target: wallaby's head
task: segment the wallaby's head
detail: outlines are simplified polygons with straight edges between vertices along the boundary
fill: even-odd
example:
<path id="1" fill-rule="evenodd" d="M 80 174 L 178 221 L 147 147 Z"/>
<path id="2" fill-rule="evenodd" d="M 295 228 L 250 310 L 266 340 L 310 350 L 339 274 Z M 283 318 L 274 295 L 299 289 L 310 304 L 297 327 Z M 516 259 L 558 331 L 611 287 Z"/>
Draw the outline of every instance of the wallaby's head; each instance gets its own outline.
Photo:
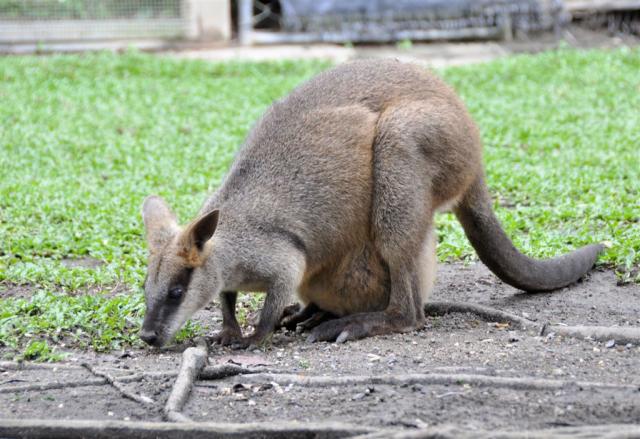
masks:
<path id="1" fill-rule="evenodd" d="M 140 335 L 141 339 L 150 345 L 160 347 L 170 341 L 187 319 L 208 303 L 220 288 L 215 264 L 207 263 L 214 245 L 210 240 L 214 233 L 218 222 L 219 211 L 215 210 L 201 216 L 182 229 L 178 224 L 176 217 L 162 198 L 155 196 L 150 196 L 144 201 L 142 211 L 149 251 L 147 274 L 144 286 L 146 306 L 146 312 Z"/>

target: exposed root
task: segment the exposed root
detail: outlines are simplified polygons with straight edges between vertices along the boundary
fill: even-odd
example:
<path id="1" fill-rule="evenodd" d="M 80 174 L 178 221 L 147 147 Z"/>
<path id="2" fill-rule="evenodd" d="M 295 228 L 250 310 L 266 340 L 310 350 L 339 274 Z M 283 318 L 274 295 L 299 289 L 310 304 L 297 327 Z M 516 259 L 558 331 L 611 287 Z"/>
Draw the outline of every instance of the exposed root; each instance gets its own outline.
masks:
<path id="1" fill-rule="evenodd" d="M 430 302 L 425 305 L 425 315 L 430 316 L 440 316 L 452 313 L 471 313 L 487 321 L 496 322 L 507 322 L 521 329 L 535 329 L 538 335 L 542 336 L 552 332 L 567 337 L 603 341 L 614 340 L 618 343 L 625 344 L 630 343 L 640 345 L 640 328 L 634 327 L 576 326 L 552 325 L 547 323 L 540 325 L 533 321 L 508 312 L 480 305 L 463 302 Z"/>
<path id="2" fill-rule="evenodd" d="M 94 375 L 98 377 L 104 378 L 108 384 L 109 384 L 121 393 L 124 397 L 144 405 L 154 403 L 153 399 L 150 398 L 144 395 L 138 395 L 131 392 L 124 388 L 124 386 L 115 378 L 109 374 L 105 372 L 96 370 L 96 369 L 87 363 L 83 363 L 82 366 Z M 144 378 L 140 374 L 140 379 Z"/>
<path id="3" fill-rule="evenodd" d="M 541 335 L 553 332 L 561 336 L 583 339 L 589 339 L 601 341 L 615 340 L 618 344 L 625 344 L 629 343 L 636 344 L 640 344 L 640 328 L 636 327 L 614 327 L 592 326 L 573 326 L 547 325 Z"/>
<path id="4" fill-rule="evenodd" d="M 199 340 L 197 347 L 188 348 L 184 352 L 180 370 L 177 377 L 169 397 L 164 408 L 164 416 L 166 420 L 173 422 L 189 422 L 189 418 L 180 413 L 187 401 L 195 381 L 207 362 L 208 350 L 205 340 Z"/>
<path id="5" fill-rule="evenodd" d="M 271 372 L 263 369 L 250 369 L 234 364 L 229 363 L 227 364 L 223 364 L 204 367 L 197 378 L 203 380 L 214 380 L 221 379 L 232 376 L 258 373 L 263 372 Z"/>
<path id="6" fill-rule="evenodd" d="M 468 430 L 452 425 L 443 425 L 412 431 L 378 432 L 355 436 L 351 439 L 482 439 L 542 439 L 555 438 L 560 439 L 564 438 L 587 439 L 599 438 L 608 439 L 623 439 L 640 436 L 640 425 L 628 424 L 611 424 L 609 425 L 592 425 L 563 427 L 540 430 L 514 431 L 478 430 Z"/>
<path id="7" fill-rule="evenodd" d="M 33 370 L 37 369 L 58 370 L 64 369 L 65 370 L 78 370 L 82 367 L 78 365 L 69 364 L 65 363 L 37 363 L 17 361 L 0 361 L 0 371 L 17 370 Z"/>
<path id="8" fill-rule="evenodd" d="M 0 437 L 7 438 L 58 439 L 117 439 L 126 438 L 149 439 L 202 438 L 284 439 L 289 438 L 301 438 L 334 439 L 345 438 L 382 430 L 369 427 L 333 422 L 312 423 L 290 422 L 240 423 L 199 423 L 189 422 L 181 423 L 149 422 L 77 420 L 0 419 Z"/>
<path id="9" fill-rule="evenodd" d="M 81 387 L 96 386 L 111 384 L 97 369 L 95 374 L 103 378 L 97 378 L 58 382 L 60 381 L 44 382 L 33 384 L 16 385 L 14 386 L 0 387 L 0 393 L 12 393 L 30 391 L 39 391 Z M 112 377 L 113 381 L 117 383 L 127 383 L 139 381 L 145 378 L 168 377 L 178 376 L 176 372 L 143 372 L 122 376 Z"/>
<path id="10" fill-rule="evenodd" d="M 98 386 L 108 384 L 105 378 L 94 378 L 93 379 L 89 379 L 66 382 L 47 382 L 34 384 L 16 385 L 17 386 L 0 387 L 0 393 L 11 393 L 29 391 L 41 391 L 57 389 L 92 386 Z"/>
<path id="11" fill-rule="evenodd" d="M 260 373 L 252 375 L 243 376 L 238 382 L 247 383 L 270 383 L 274 382 L 281 386 L 296 385 L 307 387 L 336 387 L 351 385 L 391 385 L 395 386 L 419 384 L 426 385 L 462 385 L 466 384 L 483 387 L 506 388 L 517 390 L 555 390 L 573 387 L 581 389 L 609 389 L 639 391 L 640 385 L 615 384 L 596 382 L 568 381 L 536 378 L 530 377 L 523 378 L 465 374 L 410 374 L 367 376 L 311 376 L 288 374 L 278 374 Z"/>
<path id="12" fill-rule="evenodd" d="M 484 320 L 492 322 L 508 322 L 522 329 L 526 329 L 535 328 L 539 326 L 536 322 L 530 320 L 511 313 L 480 305 L 463 302 L 430 302 L 425 305 L 424 309 L 426 316 L 440 316 L 452 313 L 470 313 L 476 315 Z"/>

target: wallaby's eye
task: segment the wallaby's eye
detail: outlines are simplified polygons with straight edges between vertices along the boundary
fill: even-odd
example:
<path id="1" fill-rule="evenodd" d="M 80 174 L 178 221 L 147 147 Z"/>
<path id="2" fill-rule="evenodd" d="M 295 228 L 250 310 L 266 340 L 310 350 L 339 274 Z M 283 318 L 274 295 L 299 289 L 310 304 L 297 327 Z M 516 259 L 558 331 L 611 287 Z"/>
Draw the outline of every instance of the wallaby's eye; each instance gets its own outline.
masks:
<path id="1" fill-rule="evenodd" d="M 182 296 L 184 292 L 184 290 L 182 286 L 175 286 L 171 288 L 170 287 L 168 294 L 168 298 L 172 300 L 179 300 Z"/>

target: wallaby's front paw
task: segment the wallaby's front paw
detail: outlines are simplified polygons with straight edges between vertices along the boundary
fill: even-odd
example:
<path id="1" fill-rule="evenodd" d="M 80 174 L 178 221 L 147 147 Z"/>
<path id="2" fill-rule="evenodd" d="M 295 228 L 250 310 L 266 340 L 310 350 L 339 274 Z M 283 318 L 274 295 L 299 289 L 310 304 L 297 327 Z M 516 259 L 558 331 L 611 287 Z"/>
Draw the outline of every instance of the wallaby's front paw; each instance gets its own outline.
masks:
<path id="1" fill-rule="evenodd" d="M 243 340 L 243 337 L 241 331 L 226 328 L 222 330 L 215 334 L 210 337 L 210 342 L 219 344 L 223 346 L 229 346 L 233 345 L 238 342 Z"/>

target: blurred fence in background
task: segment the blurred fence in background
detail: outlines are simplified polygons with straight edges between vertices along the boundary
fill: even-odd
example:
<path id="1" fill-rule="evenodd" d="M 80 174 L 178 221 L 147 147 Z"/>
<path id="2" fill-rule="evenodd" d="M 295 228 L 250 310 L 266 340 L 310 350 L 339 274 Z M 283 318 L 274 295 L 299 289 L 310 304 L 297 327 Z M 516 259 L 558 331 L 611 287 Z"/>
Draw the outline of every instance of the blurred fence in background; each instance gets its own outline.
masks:
<path id="1" fill-rule="evenodd" d="M 242 43 L 297 42 L 389 42 L 405 40 L 511 39 L 514 33 L 527 33 L 536 31 L 558 29 L 565 19 L 562 0 L 327 0 L 238 0 L 238 26 L 239 38 Z"/>
<path id="2" fill-rule="evenodd" d="M 227 40 L 231 37 L 229 0 L 0 0 L 0 43 L 10 44 L 33 43 L 39 44 L 142 39 L 179 40 Z"/>
<path id="3" fill-rule="evenodd" d="M 192 42 L 230 41 L 235 35 L 242 45 L 268 43 L 386 43 L 406 40 L 419 41 L 440 40 L 499 39 L 508 40 L 543 31 L 554 31 L 558 36 L 563 26 L 573 19 L 597 29 L 606 28 L 609 33 L 622 32 L 640 34 L 640 0 L 0 0 L 0 51 L 13 51 L 56 50 L 80 50 L 95 48 L 113 48 L 113 42 L 120 42 L 119 47 L 130 45 L 145 48 L 164 48 Z"/>

